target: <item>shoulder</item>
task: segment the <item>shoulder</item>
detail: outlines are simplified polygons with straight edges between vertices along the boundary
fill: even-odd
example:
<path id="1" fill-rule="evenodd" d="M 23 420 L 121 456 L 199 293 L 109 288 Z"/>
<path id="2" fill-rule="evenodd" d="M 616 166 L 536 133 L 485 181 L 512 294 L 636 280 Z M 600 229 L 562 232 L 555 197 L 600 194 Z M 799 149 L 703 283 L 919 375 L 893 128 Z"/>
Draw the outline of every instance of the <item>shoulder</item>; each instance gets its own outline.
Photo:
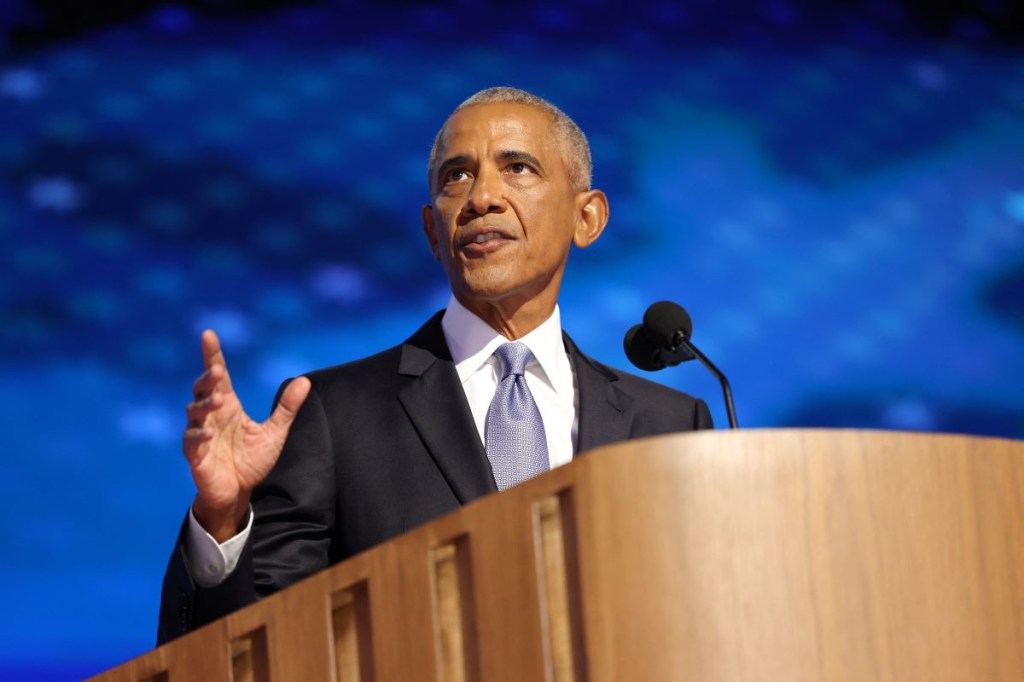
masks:
<path id="1" fill-rule="evenodd" d="M 578 375 L 584 373 L 611 383 L 619 390 L 633 397 L 649 400 L 692 402 L 697 400 L 693 396 L 640 376 L 605 364 L 582 352 L 568 334 L 563 334 L 564 343 Z M 584 384 L 583 377 L 577 376 L 577 381 Z"/>
<path id="2" fill-rule="evenodd" d="M 695 403 L 698 399 L 687 393 L 643 377 L 599 362 L 590 357 L 581 354 L 581 358 L 590 363 L 608 376 L 610 380 L 614 381 L 616 388 L 635 398 L 645 401 L 680 403 Z"/>
<path id="3" fill-rule="evenodd" d="M 308 372 L 304 375 L 310 379 L 314 390 L 323 397 L 341 390 L 354 393 L 392 392 L 409 381 L 410 376 L 419 375 L 436 362 L 452 362 L 443 335 L 440 322 L 442 311 L 434 315 L 404 342 L 364 358 Z"/>
<path id="4" fill-rule="evenodd" d="M 396 373 L 401 357 L 402 345 L 397 345 L 369 356 L 343 363 L 307 372 L 303 375 L 308 377 L 315 387 L 325 387 L 335 383 L 347 381 L 361 377 L 378 375 L 387 372 Z"/>
<path id="5" fill-rule="evenodd" d="M 631 430 L 633 436 L 656 434 L 673 431 L 712 428 L 713 424 L 709 410 L 704 401 L 689 394 L 626 371 L 606 365 L 584 354 L 566 336 L 566 345 L 574 359 L 581 402 L 592 399 L 593 394 L 606 391 L 610 401 L 618 408 L 630 414 L 633 423 Z M 588 391 L 592 397 L 584 397 Z"/>

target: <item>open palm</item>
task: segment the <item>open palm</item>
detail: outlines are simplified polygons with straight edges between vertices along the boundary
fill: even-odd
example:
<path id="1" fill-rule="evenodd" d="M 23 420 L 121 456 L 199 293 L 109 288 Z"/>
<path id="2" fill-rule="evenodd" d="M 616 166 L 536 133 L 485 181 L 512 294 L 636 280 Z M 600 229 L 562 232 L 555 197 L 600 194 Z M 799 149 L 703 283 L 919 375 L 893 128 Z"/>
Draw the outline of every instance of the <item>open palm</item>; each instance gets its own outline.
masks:
<path id="1" fill-rule="evenodd" d="M 297 378 L 287 386 L 271 416 L 263 423 L 256 422 L 247 415 L 233 388 L 217 335 L 208 330 L 202 335 L 202 348 L 205 371 L 196 381 L 193 388 L 194 401 L 187 406 L 188 425 L 183 440 L 183 452 L 189 464 L 197 490 L 197 496 L 193 509 L 198 521 L 215 537 L 233 535 L 247 510 L 252 489 L 265 478 L 278 459 L 295 415 L 308 394 L 311 382 L 304 377 Z"/>

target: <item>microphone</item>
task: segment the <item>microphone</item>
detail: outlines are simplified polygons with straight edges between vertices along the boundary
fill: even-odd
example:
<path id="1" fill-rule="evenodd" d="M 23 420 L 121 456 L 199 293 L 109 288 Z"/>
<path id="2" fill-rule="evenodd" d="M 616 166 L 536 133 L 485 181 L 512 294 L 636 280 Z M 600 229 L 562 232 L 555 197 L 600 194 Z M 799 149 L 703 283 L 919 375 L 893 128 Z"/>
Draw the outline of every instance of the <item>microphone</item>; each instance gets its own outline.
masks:
<path id="1" fill-rule="evenodd" d="M 651 305 L 644 314 L 643 323 L 654 343 L 669 350 L 675 350 L 681 345 L 683 340 L 688 340 L 692 333 L 692 319 L 686 310 L 677 304 L 670 301 L 658 301 Z"/>
<path id="2" fill-rule="evenodd" d="M 654 339 L 649 328 L 642 324 L 637 324 L 628 330 L 624 339 L 624 351 L 632 364 L 645 371 L 656 371 L 669 366 L 674 366 L 695 359 L 695 355 L 685 346 L 680 346 L 673 350 L 659 345 Z"/>
<path id="3" fill-rule="evenodd" d="M 637 324 L 628 330 L 624 339 L 624 350 L 631 363 L 641 369 L 647 371 L 657 371 L 667 366 L 661 355 L 661 350 L 654 342 L 642 324 Z"/>
<path id="4" fill-rule="evenodd" d="M 692 333 L 692 320 L 686 310 L 674 302 L 660 301 L 651 305 L 644 314 L 643 324 L 633 326 L 626 334 L 624 341 L 624 350 L 631 363 L 644 371 L 655 371 L 697 358 L 715 377 L 722 388 L 730 429 L 738 429 L 730 383 L 725 376 L 690 340 Z"/>

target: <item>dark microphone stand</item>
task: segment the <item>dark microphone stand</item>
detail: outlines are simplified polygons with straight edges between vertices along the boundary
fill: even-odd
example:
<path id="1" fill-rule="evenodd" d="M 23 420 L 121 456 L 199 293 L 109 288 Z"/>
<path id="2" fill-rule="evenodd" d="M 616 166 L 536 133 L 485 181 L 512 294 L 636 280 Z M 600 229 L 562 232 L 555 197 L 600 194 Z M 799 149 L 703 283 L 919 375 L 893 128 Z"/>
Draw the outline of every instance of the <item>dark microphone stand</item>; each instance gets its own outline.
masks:
<path id="1" fill-rule="evenodd" d="M 687 339 L 683 338 L 678 346 L 684 349 L 698 360 L 719 382 L 723 393 L 730 429 L 738 429 L 731 387 L 727 378 L 724 374 L 712 361 Z"/>

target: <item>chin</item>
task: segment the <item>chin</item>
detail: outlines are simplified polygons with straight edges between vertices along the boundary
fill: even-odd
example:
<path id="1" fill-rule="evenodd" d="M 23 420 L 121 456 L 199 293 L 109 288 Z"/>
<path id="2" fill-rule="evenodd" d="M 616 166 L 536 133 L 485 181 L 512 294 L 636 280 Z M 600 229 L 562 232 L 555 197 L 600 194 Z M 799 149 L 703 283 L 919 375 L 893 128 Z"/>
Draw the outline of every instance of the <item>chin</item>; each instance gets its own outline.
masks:
<path id="1" fill-rule="evenodd" d="M 502 298 L 520 289 L 523 284 L 507 274 L 504 268 L 498 269 L 489 268 L 483 271 L 463 273 L 468 276 L 464 276 L 457 286 L 466 296 L 473 299 L 490 301 Z"/>
<path id="2" fill-rule="evenodd" d="M 467 286 L 462 289 L 464 296 L 470 300 L 485 302 L 493 302 L 501 300 L 511 295 L 516 289 L 512 287 L 492 286 Z"/>

